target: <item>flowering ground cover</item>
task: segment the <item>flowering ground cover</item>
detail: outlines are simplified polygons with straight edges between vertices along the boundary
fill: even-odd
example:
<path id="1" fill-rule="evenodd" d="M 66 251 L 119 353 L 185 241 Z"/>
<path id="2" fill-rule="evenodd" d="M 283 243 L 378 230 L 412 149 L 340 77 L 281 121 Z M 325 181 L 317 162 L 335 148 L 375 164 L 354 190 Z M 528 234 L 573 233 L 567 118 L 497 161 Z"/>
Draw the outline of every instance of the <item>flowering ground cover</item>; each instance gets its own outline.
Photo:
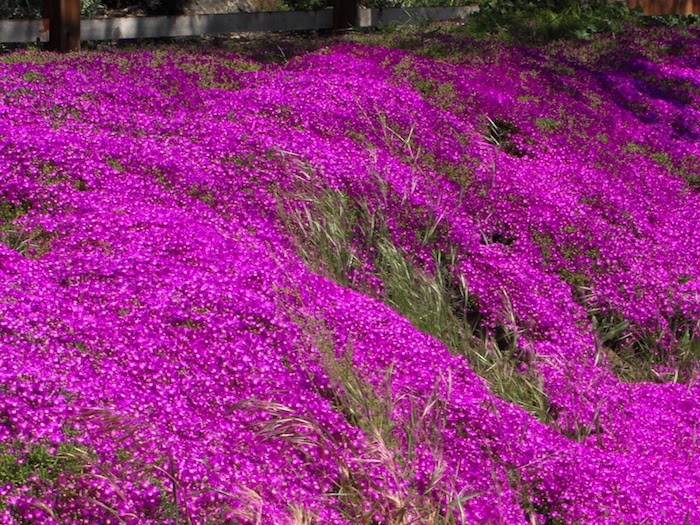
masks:
<path id="1" fill-rule="evenodd" d="M 440 32 L 410 40 L 375 34 L 331 41 L 282 63 L 259 62 L 227 51 L 161 49 L 69 55 L 17 53 L 0 56 L 0 523 L 83 523 L 682 524 L 700 524 L 700 391 L 696 381 L 700 351 L 700 33 L 644 30 L 607 38 L 535 48 L 510 48 Z"/>

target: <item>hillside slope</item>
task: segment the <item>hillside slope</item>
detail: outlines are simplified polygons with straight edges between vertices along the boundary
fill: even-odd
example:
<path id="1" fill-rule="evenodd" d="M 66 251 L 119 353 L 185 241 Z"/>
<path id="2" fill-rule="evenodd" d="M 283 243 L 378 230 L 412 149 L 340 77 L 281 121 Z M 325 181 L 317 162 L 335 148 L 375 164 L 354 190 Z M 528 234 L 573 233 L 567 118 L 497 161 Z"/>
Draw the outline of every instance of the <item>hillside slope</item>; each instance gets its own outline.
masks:
<path id="1" fill-rule="evenodd" d="M 413 51 L 337 41 L 281 65 L 264 65 L 224 52 L 162 50 L 74 55 L 14 54 L 0 60 L 0 441 L 2 523 L 279 523 L 700 524 L 699 370 L 700 288 L 700 34 L 659 32 L 533 49 L 505 48 L 439 34 Z"/>

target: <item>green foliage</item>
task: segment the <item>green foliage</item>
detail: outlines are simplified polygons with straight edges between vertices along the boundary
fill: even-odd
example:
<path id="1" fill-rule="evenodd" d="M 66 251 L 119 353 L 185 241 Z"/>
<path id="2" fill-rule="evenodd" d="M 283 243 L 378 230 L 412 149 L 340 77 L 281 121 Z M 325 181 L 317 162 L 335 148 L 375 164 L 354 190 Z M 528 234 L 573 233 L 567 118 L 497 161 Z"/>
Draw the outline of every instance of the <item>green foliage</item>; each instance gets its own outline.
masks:
<path id="1" fill-rule="evenodd" d="M 104 12 L 106 8 L 102 0 L 80 0 L 81 16 L 83 18 L 90 18 L 94 17 L 100 13 Z"/>
<path id="2" fill-rule="evenodd" d="M 555 131 L 561 126 L 561 122 L 554 119 L 548 118 L 536 118 L 534 121 L 535 126 L 542 132 L 550 132 Z"/>
<path id="3" fill-rule="evenodd" d="M 23 216 L 31 209 L 31 205 L 27 202 L 14 203 L 6 201 L 0 201 L 0 242 L 8 247 L 27 257 L 39 257 L 48 251 L 48 247 L 50 236 L 40 228 L 36 228 L 29 230 L 19 225 L 17 225 L 15 221 Z"/>
<path id="4" fill-rule="evenodd" d="M 27 213 L 31 208 L 30 204 L 26 202 L 14 203 L 7 201 L 0 201 L 0 227 L 4 227 L 15 220 Z"/>
<path id="5" fill-rule="evenodd" d="M 0 19 L 9 18 L 39 18 L 41 15 L 41 8 L 42 4 L 41 0 L 0 0 Z"/>
<path id="6" fill-rule="evenodd" d="M 0 19 L 28 18 L 30 19 L 42 17 L 42 0 L 0 0 Z M 86 18 L 92 17 L 104 11 L 106 8 L 102 0 L 80 0 L 81 17 Z"/>
<path id="7" fill-rule="evenodd" d="M 667 382 L 686 383 L 692 381 L 700 367 L 700 322 L 684 319 L 680 314 L 668 320 L 668 326 L 662 330 L 649 330 L 634 326 L 614 312 L 605 313 L 596 308 L 590 308 L 589 317 L 597 336 L 598 352 L 605 355 L 617 377 L 623 382 L 650 382 L 663 383 Z"/>
<path id="8" fill-rule="evenodd" d="M 452 353 L 465 356 L 473 370 L 487 381 L 495 395 L 519 405 L 544 421 L 550 418 L 547 398 L 542 389 L 541 380 L 531 365 L 530 356 L 520 343 L 518 325 L 507 297 L 503 297 L 505 323 L 493 331 L 483 328 L 475 299 L 469 292 L 466 282 L 456 273 L 457 249 L 433 252 L 434 268 L 430 271 L 417 265 L 412 258 L 395 244 L 388 232 L 386 219 L 380 211 L 341 192 L 315 186 L 314 178 L 307 178 L 297 192 L 277 195 L 281 202 L 279 212 L 286 229 L 293 235 L 298 253 L 310 268 L 333 279 L 337 283 L 371 294 L 377 294 L 367 287 L 361 273 L 369 265 L 374 276 L 379 278 L 384 288 L 380 298 L 420 330 L 440 340 Z M 416 238 L 424 248 L 445 240 L 439 218 L 429 218 L 422 230 L 416 232 Z M 374 254 L 370 262 L 366 258 L 368 253 Z"/>
<path id="9" fill-rule="evenodd" d="M 640 17 L 639 22 L 641 25 L 649 27 L 659 26 L 664 27 L 700 27 L 700 14 L 695 13 L 693 14 L 655 15 Z"/>
<path id="10" fill-rule="evenodd" d="M 482 35 L 492 35 L 509 41 L 539 43 L 562 39 L 579 38 L 587 38 L 596 33 L 607 33 L 620 31 L 631 16 L 631 12 L 624 2 L 617 0 L 547 0 L 543 1 L 527 0 L 483 0 L 480 4 L 480 11 L 470 18 L 466 26 L 468 31 Z"/>
<path id="11" fill-rule="evenodd" d="M 327 0 L 285 0 L 285 4 L 289 6 L 293 10 L 318 10 L 323 9 L 328 6 Z"/>
<path id="12" fill-rule="evenodd" d="M 432 7 L 455 6 L 467 5 L 475 2 L 470 2 L 467 0 L 365 0 L 360 2 L 362 7 L 383 9 L 384 8 L 401 7 L 405 8 L 424 7 Z"/>
<path id="13" fill-rule="evenodd" d="M 105 7 L 110 10 L 121 10 L 127 8 L 133 12 L 137 12 L 151 16 L 156 15 L 179 15 L 183 13 L 188 0 L 99 0 L 104 3 Z"/>
<path id="14" fill-rule="evenodd" d="M 82 474 L 88 459 L 88 454 L 84 448 L 67 443 L 59 445 L 53 452 L 43 445 L 37 444 L 32 445 L 27 448 L 18 444 L 0 447 L 0 484 L 11 484 L 15 486 L 21 486 L 26 484 L 30 478 L 36 476 L 41 480 L 52 482 L 56 481 L 62 472 L 69 472 L 73 474 Z"/>

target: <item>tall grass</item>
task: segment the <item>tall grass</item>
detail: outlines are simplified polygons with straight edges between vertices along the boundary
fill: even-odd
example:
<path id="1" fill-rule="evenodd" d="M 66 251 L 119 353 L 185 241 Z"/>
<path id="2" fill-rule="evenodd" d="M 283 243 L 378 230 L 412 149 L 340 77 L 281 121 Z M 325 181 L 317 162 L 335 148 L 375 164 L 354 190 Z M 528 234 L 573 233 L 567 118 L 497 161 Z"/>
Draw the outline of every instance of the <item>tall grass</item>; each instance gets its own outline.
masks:
<path id="1" fill-rule="evenodd" d="M 310 268 L 344 286 L 367 292 L 369 282 L 376 278 L 381 284 L 381 291 L 375 295 L 412 323 L 417 329 L 438 339 L 454 354 L 464 356 L 473 370 L 486 380 L 492 392 L 500 398 L 517 404 L 542 421 L 549 421 L 547 395 L 543 392 L 541 379 L 528 364 L 528 356 L 519 343 L 519 334 L 508 297 L 504 295 L 502 318 L 506 321 L 494 331 L 482 326 L 477 304 L 463 276 L 457 273 L 458 248 L 452 245 L 448 251 L 433 251 L 434 268 L 430 271 L 420 266 L 391 239 L 384 213 L 368 201 L 325 186 L 307 174 L 300 178 L 295 190 L 280 193 L 278 210 L 283 224 L 293 238 L 298 253 Z M 416 237 L 423 239 L 423 246 L 429 246 L 446 232 L 443 228 L 437 228 L 438 217 L 423 226 L 423 231 L 416 232 Z"/>
<path id="2" fill-rule="evenodd" d="M 547 397 L 543 392 L 541 380 L 531 369 L 519 342 L 519 334 L 508 296 L 503 296 L 503 324 L 496 330 L 487 330 L 481 324 L 476 298 L 471 295 L 465 278 L 456 271 L 459 254 L 456 246 L 433 252 L 433 268 L 428 272 L 391 239 L 385 213 L 367 199 L 325 185 L 303 168 L 293 189 L 278 190 L 278 214 L 300 256 L 310 269 L 340 284 L 375 296 L 410 321 L 414 327 L 440 340 L 453 354 L 463 356 L 475 372 L 485 379 L 494 395 L 517 404 L 544 422 L 550 419 Z M 444 400 L 435 392 L 425 401 L 410 400 L 410 416 L 400 421 L 392 418 L 397 401 L 390 396 L 391 369 L 387 370 L 383 387 L 377 388 L 361 379 L 353 365 L 351 347 L 338 358 L 330 337 L 311 320 L 299 321 L 305 332 L 313 334 L 313 345 L 318 349 L 321 363 L 333 386 L 332 393 L 321 392 L 349 423 L 361 429 L 368 438 L 369 450 L 357 451 L 349 441 L 340 443 L 317 422 L 298 415 L 286 407 L 267 405 L 262 408 L 272 417 L 259 430 L 266 439 L 285 439 L 300 446 L 309 444 L 333 452 L 338 472 L 335 496 L 343 513 L 352 523 L 402 525 L 410 523 L 441 524 L 466 523 L 463 503 L 480 494 L 474 492 L 456 491 L 443 476 L 441 430 L 443 426 Z M 418 446 L 428 446 L 437 462 L 426 489 L 419 489 L 413 472 L 412 453 Z M 444 245 L 446 229 L 437 223 L 442 219 L 434 216 L 415 236 L 422 246 Z M 293 523 L 314 523 L 295 509 Z M 388 188 L 378 179 L 379 193 L 384 195 Z M 377 469 L 371 465 L 381 465 L 384 478 L 377 479 Z M 351 450 L 351 460 L 340 452 Z M 386 491 L 387 486 L 402 488 L 396 491 Z M 371 283 L 379 281 L 380 286 L 372 288 Z"/>
<path id="3" fill-rule="evenodd" d="M 633 326 L 613 312 L 604 312 L 600 308 L 590 307 L 588 316 L 597 335 L 597 352 L 605 354 L 613 372 L 620 381 L 631 383 L 644 382 L 667 383 L 689 383 L 694 382 L 700 367 L 700 321 L 687 319 L 680 315 L 669 319 L 667 327 L 657 330 L 650 330 Z"/>
<path id="4" fill-rule="evenodd" d="M 442 525 L 467 524 L 463 503 L 479 495 L 477 491 L 456 490 L 444 472 L 442 432 L 445 425 L 445 408 L 449 390 L 446 395 L 435 388 L 426 399 L 406 396 L 393 400 L 390 394 L 391 369 L 386 371 L 385 383 L 377 388 L 362 379 L 357 373 L 352 363 L 352 352 L 350 347 L 339 359 L 328 334 L 312 320 L 302 323 L 318 351 L 323 368 L 330 380 L 331 390 L 319 391 L 352 425 L 361 429 L 366 437 L 366 445 L 360 446 L 350 436 L 333 434 L 312 417 L 299 415 L 294 409 L 275 403 L 254 401 L 247 406 L 267 413 L 270 419 L 258 425 L 258 435 L 264 439 L 282 439 L 304 453 L 322 451 L 332 459 L 337 474 L 333 479 L 334 489 L 330 496 L 337 501 L 336 507 L 348 522 L 360 525 L 407 525 L 411 524 Z M 417 450 L 427 448 L 435 461 L 427 482 L 419 480 Z M 290 510 L 292 524 L 320 523 L 312 511 L 293 506 Z M 395 404 L 408 403 L 410 407 L 408 418 L 395 418 Z M 307 461 L 314 460 L 311 454 Z"/>

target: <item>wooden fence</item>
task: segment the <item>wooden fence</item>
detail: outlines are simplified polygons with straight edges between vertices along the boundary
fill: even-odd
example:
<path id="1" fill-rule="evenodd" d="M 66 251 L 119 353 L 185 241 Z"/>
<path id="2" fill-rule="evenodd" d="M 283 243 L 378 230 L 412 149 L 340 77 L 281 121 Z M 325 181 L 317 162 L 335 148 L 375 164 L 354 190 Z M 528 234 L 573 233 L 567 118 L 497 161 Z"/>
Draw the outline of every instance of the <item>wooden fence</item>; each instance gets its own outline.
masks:
<path id="1" fill-rule="evenodd" d="M 197 36 L 213 34 L 241 32 L 316 30 L 333 28 L 333 8 L 315 11 L 267 12 L 145 17 L 124 17 L 80 20 L 80 40 L 113 41 L 124 39 Z M 430 20 L 434 21 L 464 19 L 479 8 L 472 6 L 458 7 L 363 9 L 359 9 L 359 27 L 379 27 L 394 23 L 409 23 L 421 20 Z M 39 41 L 47 41 L 49 34 L 46 28 L 47 24 L 41 20 L 0 20 L 0 43 L 27 43 Z"/>

